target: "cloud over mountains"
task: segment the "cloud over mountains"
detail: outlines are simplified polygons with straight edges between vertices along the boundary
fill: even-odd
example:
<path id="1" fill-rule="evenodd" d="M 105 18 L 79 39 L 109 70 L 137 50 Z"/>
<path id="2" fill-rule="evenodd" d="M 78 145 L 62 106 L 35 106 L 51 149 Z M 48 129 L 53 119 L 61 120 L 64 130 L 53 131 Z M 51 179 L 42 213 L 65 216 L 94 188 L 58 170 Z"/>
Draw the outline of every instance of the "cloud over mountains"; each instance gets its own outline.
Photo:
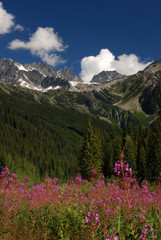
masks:
<path id="1" fill-rule="evenodd" d="M 92 78 L 95 75 L 101 72 L 102 71 L 111 71 L 115 70 L 119 73 L 126 75 L 131 75 L 136 73 L 141 70 L 143 70 L 146 66 L 150 64 L 152 62 L 148 62 L 146 63 L 140 62 L 139 58 L 134 54 L 127 55 L 125 54 L 118 56 L 117 60 L 114 55 L 107 49 L 102 49 L 98 55 L 96 56 L 92 56 L 84 57 L 81 61 L 81 71 L 80 76 L 85 82 L 89 82 Z"/>
<path id="2" fill-rule="evenodd" d="M 38 56 L 45 62 L 53 66 L 66 62 L 61 57 L 56 54 L 56 52 L 61 52 L 63 51 L 68 47 L 63 44 L 63 40 L 59 37 L 57 33 L 54 32 L 54 28 L 45 27 L 47 28 L 38 27 L 35 33 L 30 37 L 28 42 L 22 41 L 18 39 L 13 40 L 9 45 L 8 48 L 12 49 L 13 50 L 20 49 L 31 50 L 29 51 L 34 55 Z"/>

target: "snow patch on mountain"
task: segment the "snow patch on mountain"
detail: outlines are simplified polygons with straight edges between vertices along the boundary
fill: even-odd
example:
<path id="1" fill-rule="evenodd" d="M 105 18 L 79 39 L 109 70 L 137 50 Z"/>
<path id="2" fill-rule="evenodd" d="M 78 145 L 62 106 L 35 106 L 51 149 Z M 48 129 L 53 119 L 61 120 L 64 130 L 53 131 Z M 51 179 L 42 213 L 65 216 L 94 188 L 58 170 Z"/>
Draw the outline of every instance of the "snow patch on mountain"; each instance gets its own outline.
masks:
<path id="1" fill-rule="evenodd" d="M 28 72 L 28 70 L 27 69 L 22 66 L 24 65 L 20 65 L 16 64 L 15 65 L 19 70 Z"/>
<path id="2" fill-rule="evenodd" d="M 54 90 L 61 89 L 63 87 L 59 86 L 57 86 L 53 88 Z"/>
<path id="3" fill-rule="evenodd" d="M 19 79 L 18 81 L 20 84 L 20 86 L 28 88 L 30 88 L 28 83 L 22 79 Z"/>
<path id="4" fill-rule="evenodd" d="M 78 83 L 78 82 L 73 81 L 69 81 L 70 84 L 74 87 L 76 87 Z"/>

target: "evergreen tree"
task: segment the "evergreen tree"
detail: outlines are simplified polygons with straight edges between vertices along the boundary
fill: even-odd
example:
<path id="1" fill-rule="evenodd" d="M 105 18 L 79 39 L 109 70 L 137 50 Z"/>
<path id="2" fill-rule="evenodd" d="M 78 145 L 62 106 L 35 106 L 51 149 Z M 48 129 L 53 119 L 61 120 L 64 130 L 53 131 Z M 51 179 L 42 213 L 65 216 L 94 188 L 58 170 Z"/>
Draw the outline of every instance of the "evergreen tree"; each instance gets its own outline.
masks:
<path id="1" fill-rule="evenodd" d="M 136 172 L 136 150 L 132 139 L 131 136 L 127 135 L 126 138 L 125 149 L 124 153 L 125 155 L 125 159 L 126 159 L 130 166 L 133 170 L 134 171 Z"/>
<path id="2" fill-rule="evenodd" d="M 105 153 L 104 160 L 104 175 L 109 177 L 113 174 L 114 164 L 114 153 L 112 143 L 112 141 L 107 144 L 106 149 L 104 149 Z"/>
<path id="3" fill-rule="evenodd" d="M 147 164 L 148 178 L 150 179 L 157 178 L 159 175 L 161 171 L 161 120 L 157 120 L 155 123 L 152 131 L 149 138 L 149 151 L 148 155 Z"/>
<path id="4" fill-rule="evenodd" d="M 146 167 L 146 159 L 147 157 L 146 152 L 144 146 L 139 146 L 138 150 L 137 163 L 138 176 L 142 178 L 143 179 L 145 179 L 147 174 Z"/>
<path id="5" fill-rule="evenodd" d="M 138 135 L 137 133 L 137 138 L 135 140 L 135 144 L 137 147 L 137 156 L 136 160 L 137 164 L 138 177 L 141 177 L 142 179 L 146 178 L 147 174 L 146 162 L 147 160 L 147 143 L 148 139 L 147 137 L 148 131 L 147 129 L 143 129 L 143 128 L 141 125 L 138 130 L 139 130 Z M 136 144 L 137 142 L 137 146 Z"/>
<path id="6" fill-rule="evenodd" d="M 4 156 L 0 154 L 0 173 L 5 166 L 5 161 Z"/>
<path id="7" fill-rule="evenodd" d="M 128 135 L 128 131 L 127 126 L 126 124 L 123 130 L 123 146 L 125 146 L 126 140 L 126 136 Z"/>
<path id="8" fill-rule="evenodd" d="M 103 162 L 103 156 L 101 144 L 98 134 L 95 133 L 91 124 L 91 122 L 89 119 L 88 125 L 88 129 L 87 133 L 84 137 L 82 143 L 79 154 L 79 159 L 80 171 L 83 178 L 87 178 L 90 176 L 92 168 L 93 169 L 95 169 L 99 174 L 102 170 Z"/>
<path id="9" fill-rule="evenodd" d="M 134 130 L 132 122 L 129 122 L 128 124 L 127 131 L 128 129 L 128 134 L 132 139 L 133 141 L 134 137 Z"/>
<path id="10" fill-rule="evenodd" d="M 115 136 L 115 137 L 111 142 L 113 150 L 113 160 L 114 162 L 118 160 L 120 157 L 120 155 L 122 151 L 122 137 L 120 136 Z"/>

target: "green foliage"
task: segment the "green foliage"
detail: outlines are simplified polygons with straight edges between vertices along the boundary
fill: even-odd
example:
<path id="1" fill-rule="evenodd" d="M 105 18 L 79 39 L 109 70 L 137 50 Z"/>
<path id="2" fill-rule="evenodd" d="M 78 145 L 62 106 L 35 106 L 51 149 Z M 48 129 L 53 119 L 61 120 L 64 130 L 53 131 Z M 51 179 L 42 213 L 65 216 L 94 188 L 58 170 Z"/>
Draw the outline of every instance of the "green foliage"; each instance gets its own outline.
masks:
<path id="1" fill-rule="evenodd" d="M 139 122 L 144 122 L 145 126 L 150 121 L 157 117 L 157 114 L 150 116 L 145 120 L 142 114 L 135 116 L 129 112 L 125 112 L 126 118 L 126 122 L 124 122 L 124 131 L 123 136 L 121 129 L 97 118 L 91 118 L 93 135 L 93 142 L 92 153 L 89 154 L 90 143 L 84 138 L 82 143 L 82 139 L 86 132 L 89 116 L 78 112 L 52 105 L 49 104 L 45 97 L 40 96 L 38 92 L 36 96 L 28 90 L 20 90 L 15 87 L 5 86 L 5 92 L 0 89 L 0 171 L 6 164 L 12 171 L 17 173 L 21 180 L 28 174 L 31 181 L 40 182 L 47 174 L 51 177 L 58 177 L 66 180 L 77 175 L 80 170 L 79 167 L 80 162 L 78 160 L 81 142 L 83 147 L 86 152 L 86 157 L 93 160 L 87 161 L 89 165 L 88 168 L 98 168 L 98 173 L 102 169 L 106 177 L 110 178 L 113 173 L 114 162 L 118 159 L 124 145 L 126 144 L 125 151 L 125 159 L 128 160 L 131 166 L 136 172 L 138 177 L 146 177 L 150 179 L 152 176 L 157 177 L 161 171 L 160 168 L 161 160 L 160 155 L 160 127 L 150 129 L 146 128 L 137 128 Z M 72 97 L 71 102 L 79 99 L 80 103 L 95 106 L 91 96 L 84 98 L 84 94 L 76 95 L 72 95 L 69 91 L 68 98 Z M 98 100 L 103 99 L 102 103 L 105 108 L 109 108 L 108 101 L 110 101 L 108 92 L 104 91 L 97 94 L 94 91 L 93 93 Z M 117 117 L 118 109 L 112 113 Z M 33 98 L 39 97 L 39 102 Z M 98 129 L 98 132 L 94 132 L 93 129 Z M 92 155 L 98 156 L 93 159 Z M 83 172 L 83 162 L 81 171 Z M 96 161 L 97 158 L 101 161 Z"/>
<path id="2" fill-rule="evenodd" d="M 136 150 L 131 136 L 127 135 L 126 138 L 125 146 L 125 150 L 124 152 L 126 160 L 129 164 L 132 169 L 136 172 L 137 168 L 136 163 Z"/>
<path id="3" fill-rule="evenodd" d="M 103 167 L 104 171 L 104 175 L 106 176 L 110 176 L 109 177 L 113 174 L 114 164 L 114 153 L 112 141 L 107 144 L 105 145 L 104 143 L 104 169 Z"/>
<path id="4" fill-rule="evenodd" d="M 24 90 L 24 92 L 12 87 L 10 90 L 10 94 L 5 93 L 4 91 L 0 90 L 0 164 L 0 170 L 6 165 L 14 172 L 18 174 L 21 180 L 27 175 L 29 176 L 31 181 L 38 182 L 43 179 L 47 174 L 51 177 L 57 177 L 68 180 L 71 176 L 76 176 L 79 170 L 78 165 L 78 156 L 81 142 L 86 130 L 88 122 L 88 115 L 65 109 L 46 103 L 45 98 L 40 102 L 35 101 L 33 93 L 31 95 L 29 91 Z M 91 118 L 94 128 L 96 125 L 101 134 L 101 141 L 103 141 L 103 131 L 108 132 L 109 124 L 96 118 Z"/>
<path id="5" fill-rule="evenodd" d="M 133 114 L 135 118 L 139 120 L 142 125 L 148 127 L 150 123 L 151 122 L 157 118 L 159 114 L 157 113 L 159 112 L 156 112 L 153 114 L 149 116 L 146 116 L 144 112 L 136 112 L 136 110 Z"/>
<path id="6" fill-rule="evenodd" d="M 147 162 L 148 173 L 148 177 L 152 179 L 153 178 L 157 176 L 161 173 L 161 120 L 157 120 L 154 124 L 153 128 L 150 134 L 149 141 L 149 148 Z"/>
<path id="7" fill-rule="evenodd" d="M 147 174 L 147 168 L 146 164 L 147 156 L 144 146 L 140 146 L 142 147 L 139 147 L 138 154 L 137 164 L 138 176 L 142 178 L 142 179 L 146 178 Z"/>
<path id="8" fill-rule="evenodd" d="M 91 123 L 91 122 L 89 119 L 87 134 L 84 136 L 80 150 L 79 157 L 80 171 L 82 175 L 84 178 L 88 178 L 90 176 L 92 168 L 93 169 L 95 169 L 99 174 L 102 170 L 102 168 L 103 162 L 102 160 L 103 156 L 102 149 L 98 134 L 94 132 Z"/>

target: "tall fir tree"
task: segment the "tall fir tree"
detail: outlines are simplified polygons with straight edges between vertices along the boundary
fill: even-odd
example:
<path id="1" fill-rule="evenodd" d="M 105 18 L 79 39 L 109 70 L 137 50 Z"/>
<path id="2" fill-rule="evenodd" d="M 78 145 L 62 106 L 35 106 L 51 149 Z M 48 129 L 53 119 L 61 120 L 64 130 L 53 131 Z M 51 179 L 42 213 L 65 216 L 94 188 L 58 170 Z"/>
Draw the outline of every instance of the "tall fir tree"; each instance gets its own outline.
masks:
<path id="1" fill-rule="evenodd" d="M 87 178 L 90 176 L 92 168 L 93 169 L 94 169 L 98 172 L 96 173 L 101 173 L 103 164 L 103 156 L 101 143 L 99 138 L 98 133 L 95 133 L 92 126 L 90 119 L 88 123 L 88 128 L 87 133 L 84 137 L 80 148 L 79 157 L 79 161 L 80 171 L 83 178 Z"/>

